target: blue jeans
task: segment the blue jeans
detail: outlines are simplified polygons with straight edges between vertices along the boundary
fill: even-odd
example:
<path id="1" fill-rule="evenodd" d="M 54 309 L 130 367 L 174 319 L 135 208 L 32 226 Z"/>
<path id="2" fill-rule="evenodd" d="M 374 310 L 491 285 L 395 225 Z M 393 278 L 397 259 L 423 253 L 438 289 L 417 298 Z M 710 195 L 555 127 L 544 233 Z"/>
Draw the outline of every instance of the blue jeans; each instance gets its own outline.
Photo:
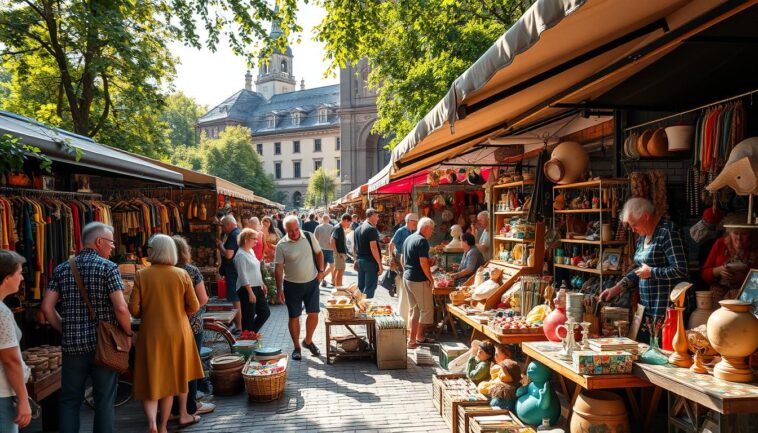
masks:
<path id="1" fill-rule="evenodd" d="M 373 298 L 378 282 L 378 271 L 379 269 L 377 264 L 373 257 L 368 258 L 358 256 L 358 287 L 361 292 L 365 294 L 367 298 Z"/>
<path id="2" fill-rule="evenodd" d="M 13 405 L 13 397 L 0 398 L 0 432 L 7 433 L 18 433 L 18 425 L 14 423 L 17 414 L 17 410 Z"/>
<path id="3" fill-rule="evenodd" d="M 93 426 L 93 433 L 114 433 L 115 413 L 114 406 L 118 380 L 118 373 L 112 370 L 96 366 L 94 362 L 96 356 L 92 353 L 83 355 L 64 354 L 61 373 L 62 379 L 60 394 L 60 433 L 78 433 L 80 429 L 80 412 L 84 397 L 85 387 L 87 378 L 90 377 L 92 382 L 95 405 L 95 412 Z"/>

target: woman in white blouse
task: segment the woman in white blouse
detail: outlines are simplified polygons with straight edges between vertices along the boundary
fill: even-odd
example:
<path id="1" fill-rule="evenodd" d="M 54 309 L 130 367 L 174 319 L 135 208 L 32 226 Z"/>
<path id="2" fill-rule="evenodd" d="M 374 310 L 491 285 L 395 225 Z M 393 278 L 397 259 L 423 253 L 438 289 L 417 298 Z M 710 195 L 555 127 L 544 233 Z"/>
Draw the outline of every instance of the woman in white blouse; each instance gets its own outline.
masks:
<path id="1" fill-rule="evenodd" d="M 269 317 L 270 313 L 265 294 L 267 290 L 263 281 L 261 271 L 261 264 L 253 250 L 258 242 L 264 242 L 259 238 L 259 232 L 245 227 L 238 236 L 239 249 L 234 258 L 234 264 L 238 274 L 237 285 L 237 293 L 240 299 L 242 322 L 242 330 L 258 332 Z"/>
<path id="2" fill-rule="evenodd" d="M 7 296 L 16 293 L 23 281 L 22 266 L 25 261 L 23 257 L 12 251 L 0 250 L 0 432 L 14 433 L 18 432 L 19 427 L 24 428 L 31 422 L 31 409 L 25 384 L 29 376 L 29 369 L 22 360 L 19 342 L 21 338 L 21 332 L 16 323 L 12 313 L 3 301 Z M 14 395 L 18 402 L 14 408 Z"/>

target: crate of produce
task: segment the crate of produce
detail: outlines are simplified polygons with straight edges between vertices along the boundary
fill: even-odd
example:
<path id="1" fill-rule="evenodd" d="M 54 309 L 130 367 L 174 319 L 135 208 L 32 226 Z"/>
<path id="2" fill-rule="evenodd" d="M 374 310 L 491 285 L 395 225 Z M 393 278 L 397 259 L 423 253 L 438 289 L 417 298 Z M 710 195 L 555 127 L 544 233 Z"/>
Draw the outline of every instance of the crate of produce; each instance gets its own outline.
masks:
<path id="1" fill-rule="evenodd" d="M 465 374 L 446 374 L 442 375 L 433 375 L 433 403 L 436 409 L 438 414 L 443 413 L 441 412 L 442 396 L 444 387 L 446 382 L 450 380 L 467 379 Z"/>
<path id="2" fill-rule="evenodd" d="M 510 411 L 486 405 L 459 405 L 457 409 L 457 433 L 468 433 L 471 418 L 475 416 L 490 415 L 500 415 L 509 414 Z"/>
<path id="3" fill-rule="evenodd" d="M 279 398 L 283 395 L 287 377 L 288 356 L 281 354 L 270 360 L 260 361 L 249 359 L 242 370 L 242 374 L 245 384 L 245 388 L 251 401 L 264 402 L 275 400 Z"/>
<path id="4" fill-rule="evenodd" d="M 403 369 L 407 368 L 407 359 L 406 338 L 407 332 L 405 327 L 397 329 L 380 329 L 377 325 L 376 332 L 376 358 L 378 369 Z"/>
<path id="5" fill-rule="evenodd" d="M 479 392 L 475 384 L 466 378 L 465 380 L 457 380 L 452 383 L 448 383 L 444 389 L 442 395 L 442 415 L 443 419 L 452 430 L 453 433 L 457 433 L 457 414 L 459 406 L 477 406 L 488 405 L 488 399 Z"/>

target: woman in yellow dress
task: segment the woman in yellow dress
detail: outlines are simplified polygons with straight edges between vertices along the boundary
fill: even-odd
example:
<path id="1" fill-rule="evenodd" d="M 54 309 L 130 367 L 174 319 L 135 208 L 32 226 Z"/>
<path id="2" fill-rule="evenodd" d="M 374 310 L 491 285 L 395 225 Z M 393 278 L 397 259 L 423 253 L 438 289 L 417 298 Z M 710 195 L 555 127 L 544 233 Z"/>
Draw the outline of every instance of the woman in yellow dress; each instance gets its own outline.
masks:
<path id="1" fill-rule="evenodd" d="M 203 370 L 187 316 L 199 310 L 199 303 L 190 278 L 186 271 L 175 267 L 177 260 L 177 251 L 173 240 L 168 235 L 154 235 L 149 242 L 149 260 L 152 265 L 137 272 L 129 306 L 132 316 L 142 319 L 136 343 L 134 373 L 134 398 L 142 401 L 148 421 L 150 433 L 166 433 L 174 395 L 178 396 L 180 413 L 178 420 L 180 427 L 199 422 L 200 417 L 188 414 L 186 408 L 189 381 L 203 378 Z M 159 404 L 161 416 L 158 424 L 157 415 Z"/>

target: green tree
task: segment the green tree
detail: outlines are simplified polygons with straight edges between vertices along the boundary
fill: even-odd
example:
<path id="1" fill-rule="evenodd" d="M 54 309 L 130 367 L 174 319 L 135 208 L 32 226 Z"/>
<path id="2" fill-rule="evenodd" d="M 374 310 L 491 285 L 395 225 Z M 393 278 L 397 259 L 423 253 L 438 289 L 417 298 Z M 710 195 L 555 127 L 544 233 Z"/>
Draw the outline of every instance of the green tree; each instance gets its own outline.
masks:
<path id="1" fill-rule="evenodd" d="M 301 30 L 294 20 L 298 0 L 277 0 L 275 9 L 263 0 L 92 0 L 88 1 L 62 0 L 0 0 L 0 59 L 13 78 L 7 87 L 12 95 L 3 101 L 2 107 L 46 121 L 117 147 L 153 156 L 163 153 L 168 143 L 160 113 L 164 105 L 165 91 L 175 74 L 175 62 L 167 48 L 168 42 L 178 40 L 195 47 L 204 45 L 215 51 L 222 35 L 227 38 L 235 53 L 247 56 L 250 63 L 285 44 L 290 34 Z M 269 39 L 267 22 L 278 21 L 282 32 L 276 40 Z M 202 27 L 209 36 L 201 41 L 197 28 Z"/>
<path id="2" fill-rule="evenodd" d="M 168 140 L 173 151 L 176 151 L 178 146 L 194 146 L 197 142 L 195 128 L 199 119 L 207 110 L 206 106 L 198 104 L 195 99 L 181 92 L 177 92 L 168 96 L 165 108 L 161 117 L 168 127 Z"/>
<path id="3" fill-rule="evenodd" d="M 205 136 L 201 137 L 200 150 L 203 156 L 202 171 L 208 174 L 223 178 L 251 190 L 256 194 L 273 200 L 277 198 L 273 176 L 265 173 L 262 163 L 254 150 L 251 132 L 248 128 L 237 126 L 227 128 L 219 134 L 219 139 L 210 139 Z"/>
<path id="4" fill-rule="evenodd" d="M 377 105 L 378 119 L 373 128 L 374 132 L 390 138 L 389 147 L 394 147 L 437 103 L 446 93 L 453 81 L 484 53 L 528 7 L 531 1 L 517 0 L 443 0 L 389 1 L 320 0 L 327 14 L 316 30 L 316 38 L 324 43 L 331 71 L 367 57 L 371 71 L 368 78 L 369 87 L 378 89 Z"/>
<path id="5" fill-rule="evenodd" d="M 305 206 L 316 207 L 323 205 L 328 206 L 328 203 L 334 200 L 337 187 L 337 170 L 327 171 L 322 167 L 313 172 L 309 181 L 305 197 Z"/>

